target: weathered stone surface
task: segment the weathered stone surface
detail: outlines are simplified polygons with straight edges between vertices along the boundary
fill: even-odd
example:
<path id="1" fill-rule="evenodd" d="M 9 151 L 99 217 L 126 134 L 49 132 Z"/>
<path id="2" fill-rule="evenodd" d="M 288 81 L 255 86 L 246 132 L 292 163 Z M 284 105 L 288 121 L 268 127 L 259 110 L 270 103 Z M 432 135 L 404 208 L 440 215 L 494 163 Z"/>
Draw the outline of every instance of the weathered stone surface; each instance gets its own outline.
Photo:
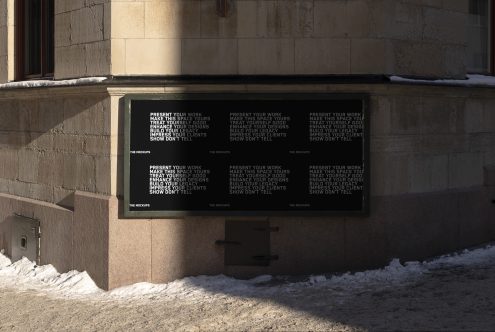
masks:
<path id="1" fill-rule="evenodd" d="M 19 162 L 18 155 L 16 150 L 6 149 L 0 149 L 0 178 L 12 180 L 16 180 L 18 178 Z"/>
<path id="2" fill-rule="evenodd" d="M 84 76 L 105 76 L 110 75 L 111 71 L 111 46 L 110 41 L 101 41 L 92 43 L 86 45 L 85 50 L 85 62 L 86 70 Z"/>
<path id="3" fill-rule="evenodd" d="M 125 58 L 126 74 L 133 74 L 164 75 L 175 75 L 181 73 L 181 39 L 126 39 Z"/>
<path id="4" fill-rule="evenodd" d="M 419 154 L 413 156 L 411 159 L 411 171 L 410 192 L 432 192 L 444 190 L 447 188 L 448 183 L 449 155 L 425 155 Z"/>
<path id="5" fill-rule="evenodd" d="M 487 186 L 495 186 L 495 164 L 489 164 L 491 165 L 486 165 L 484 168 L 484 185 Z"/>
<path id="6" fill-rule="evenodd" d="M 109 284 L 109 277 L 108 273 L 109 261 L 109 223 L 110 209 L 108 197 L 81 192 L 76 192 L 74 200 L 73 239 L 73 257 L 74 269 L 81 271 L 87 271 L 92 277 L 99 287 L 107 289 Z"/>
<path id="7" fill-rule="evenodd" d="M 215 0 L 166 0 L 152 1 L 84 0 L 64 1 L 58 0 L 55 4 L 55 35 L 56 56 L 55 77 L 60 79 L 84 76 L 111 75 L 146 75 L 201 74 L 204 69 L 188 65 L 194 62 L 188 52 L 180 53 L 181 45 L 202 44 L 195 39 L 217 39 L 217 45 L 225 38 L 233 39 L 239 44 L 238 55 L 226 57 L 235 68 L 214 66 L 206 72 L 216 74 L 234 73 L 261 74 L 313 73 L 320 67 L 323 73 L 340 74 L 390 74 L 451 77 L 462 78 L 466 71 L 465 64 L 466 26 L 468 19 L 466 0 L 415 1 L 361 0 L 330 1 L 324 0 L 302 0 L 298 1 L 252 0 L 230 1 L 226 17 L 218 16 Z M 14 57 L 13 0 L 5 0 L 0 3 L 3 9 L 0 23 L 0 83 L 14 78 Z M 270 58 L 276 40 L 263 44 L 263 39 L 285 39 L 293 43 L 299 43 L 299 47 L 283 47 L 280 59 L 296 60 L 295 69 L 288 70 L 286 66 L 266 66 L 257 59 L 252 67 L 244 65 L 245 38 L 259 40 L 256 49 L 262 56 Z M 352 48 L 340 47 L 342 38 L 348 40 Z M 351 58 L 351 66 L 341 61 L 336 64 L 335 59 Z M 203 57 L 199 53 L 195 58 L 200 63 Z M 130 59 L 140 57 L 142 64 Z M 315 37 L 324 43 L 314 42 Z M 247 50 L 247 58 L 253 55 Z"/>
<path id="8" fill-rule="evenodd" d="M 451 154 L 449 157 L 449 188 L 458 188 L 483 185 L 483 155 L 479 153 L 464 152 L 466 153 L 461 153 Z"/>
<path id="9" fill-rule="evenodd" d="M 411 172 L 410 167 L 410 156 L 405 153 L 371 153 L 371 163 L 373 166 L 371 170 L 371 192 L 372 196 L 393 195 L 401 194 L 409 192 L 410 186 L 410 176 Z"/>
<path id="10" fill-rule="evenodd" d="M 144 1 L 126 1 L 124 2 L 112 1 L 111 10 L 111 38 L 124 38 L 128 39 L 133 38 L 145 38 L 145 5 Z M 132 22 L 132 24 L 128 23 Z"/>
<path id="11" fill-rule="evenodd" d="M 377 39 L 351 39 L 351 60 L 350 73 L 355 74 L 379 74 L 388 73 L 387 68 L 388 64 L 387 62 L 391 60 L 388 56 L 388 44 L 385 40 Z"/>
<path id="12" fill-rule="evenodd" d="M 311 39 L 307 38 L 295 39 L 295 72 L 298 74 L 344 74 L 350 72 L 351 60 L 351 44 L 349 39 L 331 39 L 317 38 Z"/>
<path id="13" fill-rule="evenodd" d="M 55 47 L 55 63 L 57 64 L 55 67 L 55 76 L 58 78 L 74 78 L 82 76 L 85 76 L 85 45 L 72 45 L 74 46 L 60 47 Z"/>
<path id="14" fill-rule="evenodd" d="M 200 0 L 190 0 L 188 1 L 153 1 L 145 2 L 145 36 L 152 39 L 161 38 L 174 38 L 187 37 L 185 38 L 199 37 L 200 33 Z M 130 38 L 124 35 L 123 38 Z"/>
<path id="15" fill-rule="evenodd" d="M 103 11 L 104 5 L 94 5 L 90 7 L 84 7 L 79 10 L 71 12 L 70 25 L 70 40 L 71 44 L 85 44 L 97 41 L 103 40 L 103 28 L 104 24 L 103 19 L 104 18 Z M 61 24 L 60 28 L 64 27 Z M 59 22 L 63 24 L 64 22 Z"/>
<path id="16" fill-rule="evenodd" d="M 96 180 L 95 178 L 96 184 L 96 192 L 103 194 L 107 194 L 107 195 L 111 193 L 111 180 L 112 176 L 111 169 L 111 158 L 107 156 L 103 156 L 99 157 L 96 157 L 95 164 Z"/>
<path id="17" fill-rule="evenodd" d="M 151 269 L 152 282 L 159 283 L 174 279 L 181 275 L 196 275 L 200 273 L 211 274 L 219 274 L 223 269 L 223 250 L 215 245 L 215 240 L 223 238 L 224 234 L 223 222 L 222 218 L 213 218 L 191 217 L 184 219 L 156 220 L 151 220 Z M 194 246 L 185 245 L 185 243 L 194 243 Z M 161 262 L 170 262 L 167 265 L 161 264 Z"/>
<path id="18" fill-rule="evenodd" d="M 185 74 L 237 74 L 238 66 L 238 53 L 237 40 L 233 39 L 184 39 L 182 46 L 182 72 Z"/>
<path id="19" fill-rule="evenodd" d="M 118 219 L 119 215 L 119 201 L 115 196 L 108 199 L 109 209 L 108 232 L 108 288 L 114 288 L 134 283 L 137 280 L 152 282 L 152 220 Z"/>
<path id="20" fill-rule="evenodd" d="M 239 57 L 239 74 L 294 74 L 294 42 L 290 39 L 270 39 L 241 39 L 238 41 Z"/>
<path id="21" fill-rule="evenodd" d="M 86 191 L 91 192 L 95 192 L 96 186 L 96 166 L 94 157 L 86 155 L 65 154 L 64 157 L 64 169 L 63 186 L 69 189 Z"/>

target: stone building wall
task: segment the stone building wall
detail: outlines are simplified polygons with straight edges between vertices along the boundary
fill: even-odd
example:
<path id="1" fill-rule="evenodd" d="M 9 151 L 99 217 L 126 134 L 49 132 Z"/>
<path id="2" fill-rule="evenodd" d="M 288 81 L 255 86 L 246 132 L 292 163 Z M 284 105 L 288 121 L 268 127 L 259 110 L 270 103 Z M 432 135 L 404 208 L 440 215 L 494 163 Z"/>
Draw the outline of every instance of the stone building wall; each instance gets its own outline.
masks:
<path id="1" fill-rule="evenodd" d="M 371 0 L 374 9 L 370 18 L 376 26 L 372 33 L 372 37 L 385 42 L 386 52 L 384 57 L 370 50 L 366 53 L 374 57 L 383 58 L 386 65 L 386 73 L 391 74 L 433 77 L 452 77 L 463 78 L 466 70 L 464 62 L 467 42 L 468 0 L 410 0 L 406 1 L 384 0 Z"/>
<path id="2" fill-rule="evenodd" d="M 315 273 L 384 265 L 390 258 L 419 259 L 495 239 L 494 209 L 495 119 L 495 96 L 493 88 L 475 88 L 388 83 L 322 84 L 295 83 L 291 84 L 190 84 L 141 79 L 124 83 L 111 80 L 91 85 L 31 88 L 0 88 L 0 249 L 9 247 L 9 218 L 15 213 L 41 219 L 41 263 L 53 263 L 60 272 L 72 269 L 87 270 L 101 288 L 112 288 L 139 281 L 164 282 L 190 275 L 223 273 L 239 276 L 260 274 Z M 370 215 L 366 217 L 272 217 L 268 221 L 281 229 L 271 239 L 272 252 L 281 258 L 266 268 L 224 266 L 224 249 L 214 244 L 224 236 L 226 217 L 188 217 L 177 219 L 122 219 L 124 123 L 123 97 L 129 93 L 180 93 L 184 92 L 288 92 L 365 93 L 370 95 L 371 183 Z M 89 76 L 122 75 L 210 75 L 387 74 L 464 77 L 466 0 L 237 0 L 226 18 L 217 17 L 214 0 L 56 0 L 55 79 Z M 13 27 L 12 0 L 0 0 L 0 38 L 0 71 L 0 83 L 13 79 Z"/>
<path id="3" fill-rule="evenodd" d="M 225 19 L 217 15 L 216 0 L 154 1 L 127 1 L 111 0 L 112 75 L 162 75 L 227 74 L 231 75 L 274 74 L 388 74 L 461 77 L 465 74 L 464 57 L 466 38 L 467 0 L 422 1 L 418 0 L 403 1 L 387 0 L 290 0 L 286 1 L 268 0 L 233 0 L 231 10 Z"/>
<path id="4" fill-rule="evenodd" d="M 67 91 L 44 89 L 32 91 L 23 89 L 9 92 L 0 91 L 0 161 L 0 192 L 66 206 L 72 206 L 73 193 L 77 190 L 106 194 L 110 194 L 110 114 L 108 110 L 110 103 L 104 90 L 85 89 L 84 95 L 81 88 L 76 89 L 72 88 Z"/>
<path id="5" fill-rule="evenodd" d="M 352 268 L 359 269 L 384 265 L 392 258 L 411 259 L 424 258 L 484 242 L 495 237 L 494 210 L 491 201 L 495 194 L 493 185 L 487 176 L 495 163 L 495 115 L 494 111 L 495 96 L 490 88 L 469 89 L 453 87 L 386 84 L 326 85 L 190 85 L 152 88 L 114 87 L 109 89 L 113 101 L 117 102 L 127 93 L 217 92 L 221 91 L 272 92 L 370 93 L 371 149 L 371 204 L 369 217 L 269 217 L 271 226 L 280 227 L 280 231 L 271 235 L 272 253 L 281 257 L 265 268 L 233 266 L 225 266 L 223 262 L 224 249 L 214 245 L 215 241 L 224 237 L 225 217 L 188 217 L 176 219 L 120 219 L 118 212 L 118 201 L 112 198 L 106 199 L 86 198 L 105 203 L 110 211 L 108 255 L 109 259 L 109 287 L 117 287 L 134 279 L 155 282 L 167 282 L 187 275 L 223 273 L 240 276 L 251 276 L 264 273 L 277 274 L 335 271 Z M 112 143 L 112 155 L 118 155 L 117 165 L 123 165 L 123 157 L 117 145 Z M 112 108 L 112 117 L 122 117 L 123 107 Z M 123 135 L 122 120 L 114 120 L 118 125 L 119 138 Z M 122 179 L 121 167 L 111 176 Z M 125 273 L 119 269 L 122 265 L 126 266 Z M 251 218 L 236 218 L 245 221 Z"/>
<path id="6" fill-rule="evenodd" d="M 110 0 L 55 0 L 55 79 L 62 79 L 93 76 L 105 76 L 111 74 L 110 35 Z"/>
<path id="7" fill-rule="evenodd" d="M 372 195 L 397 195 L 409 193 L 420 193 L 452 190 L 483 185 L 483 167 L 495 163 L 495 131 L 495 101 L 491 95 L 490 89 L 479 89 L 475 92 L 464 88 L 423 87 L 407 86 L 407 88 L 395 87 L 373 99 L 374 103 L 371 110 L 372 122 L 371 158 L 373 172 Z"/>
<path id="8" fill-rule="evenodd" d="M 242 277 L 269 272 L 275 274 L 337 271 L 341 269 L 381 266 L 390 258 L 419 259 L 495 239 L 493 170 L 495 162 L 495 96 L 492 89 L 397 84 L 215 85 L 164 85 L 116 86 L 100 83 L 96 86 L 0 90 L 1 117 L 0 128 L 0 246 L 8 248 L 8 218 L 16 212 L 42 221 L 42 262 L 53 262 L 60 271 L 71 269 L 86 270 L 102 288 L 112 288 L 139 281 L 164 282 L 189 275 L 225 273 Z M 123 96 L 129 93 L 223 92 L 291 92 L 366 93 L 370 94 L 371 144 L 371 200 L 369 217 L 270 217 L 269 223 L 281 229 L 271 237 L 272 252 L 281 258 L 266 268 L 224 266 L 223 261 L 224 249 L 215 245 L 215 241 L 224 237 L 225 217 L 188 217 L 177 219 L 121 219 L 123 154 Z"/>
<path id="9" fill-rule="evenodd" d="M 10 81 L 14 79 L 14 9 L 13 11 L 14 4 L 14 0 L 0 0 L 0 83 Z"/>
<path id="10" fill-rule="evenodd" d="M 464 56 L 466 42 L 467 0 L 406 1 L 384 0 L 233 0 L 227 17 L 218 17 L 215 0 L 159 0 L 155 1 L 135 0 L 55 0 L 55 79 L 62 79 L 89 76 L 124 75 L 207 75 L 214 74 L 237 75 L 280 74 L 287 75 L 314 74 L 390 74 L 462 78 L 465 73 Z M 0 75 L 0 82 L 12 81 L 14 73 L 14 29 L 13 0 L 1 0 L 0 5 Z"/>
<path id="11" fill-rule="evenodd" d="M 123 114 L 122 97 L 125 93 L 150 92 L 156 93 L 202 91 L 264 91 L 264 86 L 222 86 L 214 86 L 155 88 L 108 88 L 104 87 L 33 89 L 8 90 L 0 92 L 0 102 L 2 106 L 2 120 L 0 124 L 0 152 L 3 161 L 0 168 L 0 187 L 2 192 L 53 203 L 57 203 L 70 192 L 77 190 L 110 195 L 122 195 L 117 170 L 123 163 Z M 495 132 L 495 102 L 488 89 L 467 90 L 460 88 L 403 86 L 391 85 L 371 85 L 371 118 L 372 122 L 371 157 L 373 176 L 372 195 L 392 195 L 408 193 L 441 191 L 481 185 L 483 181 L 483 166 L 495 163 Z M 345 85 L 335 85 L 330 92 L 365 92 L 369 89 Z M 329 86 L 288 86 L 296 91 L 328 92 Z M 271 88 L 278 91 L 287 87 Z"/>
<path id="12" fill-rule="evenodd" d="M 105 76 L 111 74 L 110 47 L 110 0 L 55 0 L 55 74 L 55 79 L 62 79 L 93 76 Z M 15 36 L 14 16 L 15 0 L 0 0 L 0 84 L 14 80 L 15 72 L 14 60 L 15 52 L 14 34 Z"/>

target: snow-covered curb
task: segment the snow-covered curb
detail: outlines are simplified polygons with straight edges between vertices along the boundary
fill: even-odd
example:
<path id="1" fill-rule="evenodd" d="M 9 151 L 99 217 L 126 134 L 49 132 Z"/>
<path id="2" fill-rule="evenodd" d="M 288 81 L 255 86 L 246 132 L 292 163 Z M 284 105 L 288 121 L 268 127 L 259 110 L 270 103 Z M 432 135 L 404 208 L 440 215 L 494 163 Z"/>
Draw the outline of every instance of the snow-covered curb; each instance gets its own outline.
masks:
<path id="1" fill-rule="evenodd" d="M 90 84 L 97 83 L 101 82 L 107 79 L 107 77 L 85 77 L 87 78 L 82 78 L 66 80 L 34 80 L 14 82 L 5 83 L 0 85 L 0 89 L 25 88 L 45 87 L 64 86 L 70 86 Z"/>
<path id="2" fill-rule="evenodd" d="M 389 78 L 391 82 L 398 83 L 421 84 L 437 85 L 458 86 L 462 86 L 469 87 L 467 86 L 478 87 L 495 87 L 495 77 L 491 76 L 479 75 L 467 75 L 465 80 L 459 79 L 442 79 L 434 80 L 416 79 L 406 78 L 399 76 L 390 76 Z"/>
<path id="3" fill-rule="evenodd" d="M 83 298 L 91 300 L 161 300 L 165 301 L 179 299 L 206 300 L 227 294 L 238 296 L 263 296 L 277 292 L 287 293 L 309 291 L 313 289 L 327 289 L 331 291 L 349 293 L 368 289 L 395 286 L 416 280 L 422 275 L 438 268 L 465 266 L 471 266 L 495 261 L 495 245 L 487 247 L 441 257 L 428 262 L 410 262 L 402 264 L 395 258 L 386 268 L 354 273 L 347 273 L 339 275 L 324 275 L 310 276 L 306 281 L 292 282 L 286 282 L 287 277 L 274 277 L 267 275 L 248 280 L 240 280 L 222 275 L 190 277 L 164 284 L 139 283 L 106 292 L 98 288 L 86 272 L 71 271 L 60 275 L 52 265 L 37 266 L 25 258 L 19 261 L 12 263 L 7 257 L 0 253 L 0 287 L 12 289 L 19 291 L 33 291 L 57 297 L 72 298 Z"/>

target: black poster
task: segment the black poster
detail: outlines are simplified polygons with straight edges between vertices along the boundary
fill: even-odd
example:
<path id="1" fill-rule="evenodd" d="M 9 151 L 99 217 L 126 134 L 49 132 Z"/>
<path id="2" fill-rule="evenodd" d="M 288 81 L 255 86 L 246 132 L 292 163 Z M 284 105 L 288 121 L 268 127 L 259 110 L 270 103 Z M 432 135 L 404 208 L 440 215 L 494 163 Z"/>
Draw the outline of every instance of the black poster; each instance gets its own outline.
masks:
<path id="1" fill-rule="evenodd" d="M 362 95 L 289 94 L 186 94 L 182 95 L 134 95 L 126 97 L 125 204 L 124 215 L 130 217 L 170 217 L 188 215 L 314 215 L 366 213 L 368 202 L 368 133 L 366 97 Z"/>

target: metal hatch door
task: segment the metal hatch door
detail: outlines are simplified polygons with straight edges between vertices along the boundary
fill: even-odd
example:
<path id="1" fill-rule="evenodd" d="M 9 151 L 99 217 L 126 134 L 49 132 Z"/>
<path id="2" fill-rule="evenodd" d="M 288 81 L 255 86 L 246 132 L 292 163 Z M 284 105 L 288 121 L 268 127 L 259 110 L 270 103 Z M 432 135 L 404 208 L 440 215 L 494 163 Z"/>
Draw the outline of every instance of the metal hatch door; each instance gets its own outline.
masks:
<path id="1" fill-rule="evenodd" d="M 275 255 L 271 255 L 270 242 L 270 233 L 278 230 L 278 228 L 270 228 L 268 220 L 226 220 L 225 225 L 225 240 L 220 240 L 216 243 L 225 246 L 225 253 L 224 260 L 225 265 L 268 266 L 270 261 L 279 258 Z"/>
<path id="2" fill-rule="evenodd" d="M 11 260 L 14 262 L 19 260 L 24 257 L 39 264 L 39 229 L 40 225 L 39 220 L 17 215 L 12 217 L 11 242 Z"/>

